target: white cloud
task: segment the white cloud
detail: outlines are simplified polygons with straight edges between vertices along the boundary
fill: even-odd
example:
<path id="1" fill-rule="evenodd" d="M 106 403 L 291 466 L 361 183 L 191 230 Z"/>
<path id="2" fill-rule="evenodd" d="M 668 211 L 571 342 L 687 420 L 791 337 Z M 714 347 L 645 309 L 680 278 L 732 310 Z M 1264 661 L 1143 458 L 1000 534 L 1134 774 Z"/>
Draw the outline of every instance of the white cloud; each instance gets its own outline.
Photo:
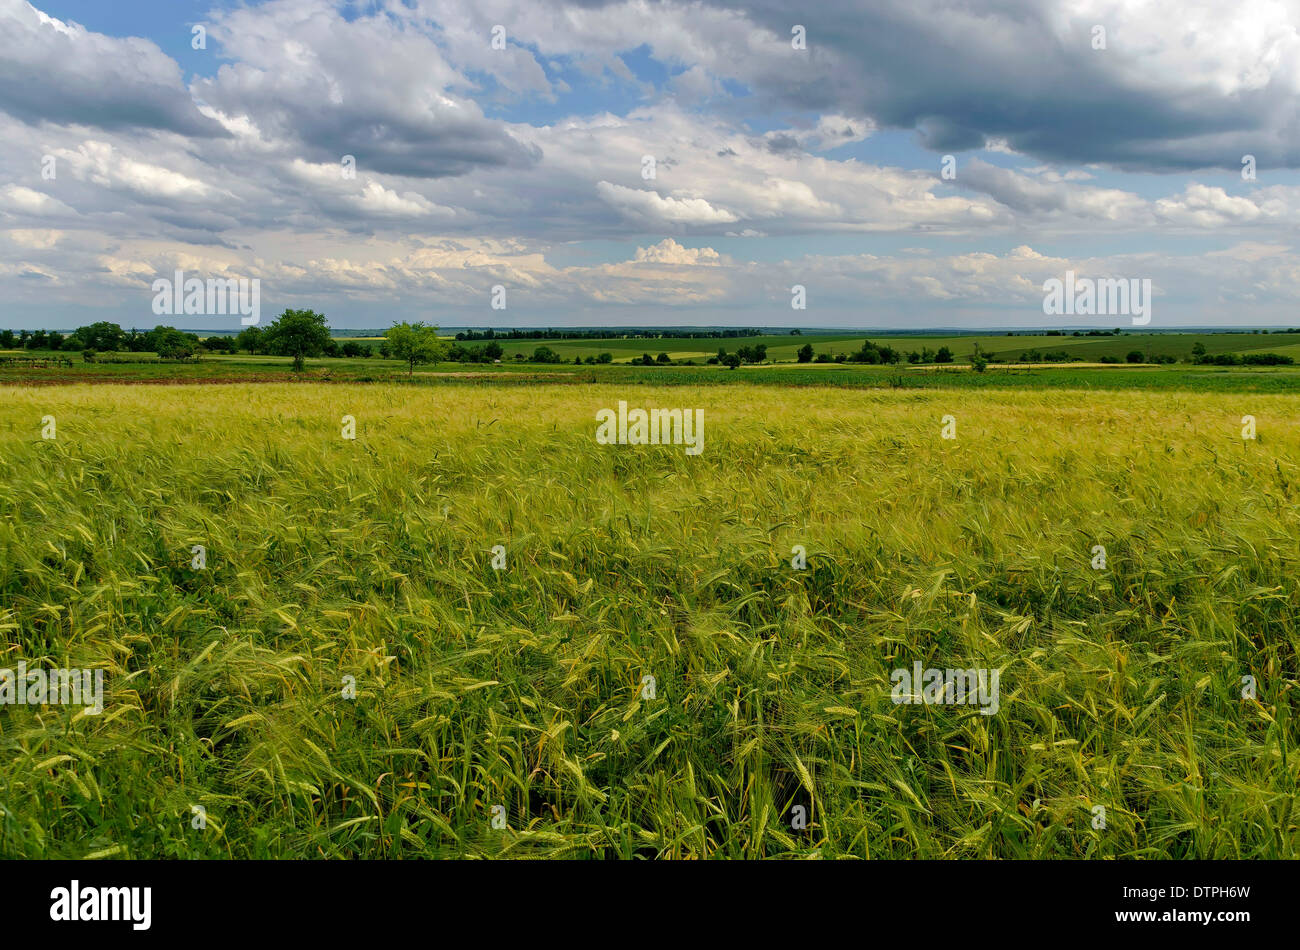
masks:
<path id="1" fill-rule="evenodd" d="M 721 208 L 716 208 L 703 198 L 663 196 L 652 190 L 630 188 L 601 180 L 596 186 L 597 192 L 604 201 L 629 216 L 665 224 L 689 225 L 694 224 L 728 224 L 740 220 L 734 213 Z"/>

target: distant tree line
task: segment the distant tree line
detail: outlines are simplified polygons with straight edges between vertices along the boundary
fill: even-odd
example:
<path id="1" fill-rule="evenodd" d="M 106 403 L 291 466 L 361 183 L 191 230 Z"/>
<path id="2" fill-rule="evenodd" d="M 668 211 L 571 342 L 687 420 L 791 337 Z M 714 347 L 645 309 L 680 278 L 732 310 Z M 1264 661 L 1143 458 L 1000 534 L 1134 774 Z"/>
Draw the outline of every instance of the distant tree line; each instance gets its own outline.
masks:
<path id="1" fill-rule="evenodd" d="M 268 327 L 247 327 L 235 337 L 213 336 L 201 339 L 197 334 L 168 326 L 159 326 L 147 331 L 127 330 L 112 322 L 102 321 L 81 327 L 66 335 L 54 331 L 0 330 L 0 349 L 20 348 L 82 353 L 84 359 L 93 362 L 100 354 L 132 354 L 155 353 L 160 359 L 186 361 L 210 353 L 235 353 L 240 351 L 292 357 L 296 369 L 301 369 L 305 358 L 324 356 L 366 357 L 371 355 L 371 347 L 352 341 L 338 343 L 331 338 L 324 315 L 308 310 L 288 309 Z"/>
<path id="2" fill-rule="evenodd" d="M 114 322 L 99 322 L 78 328 L 66 336 L 56 331 L 0 331 L 0 349 L 22 348 L 32 350 L 62 351 L 70 353 L 79 352 L 91 360 L 98 353 L 157 353 L 161 359 L 190 359 L 200 350 L 201 342 L 197 335 L 180 331 L 173 327 L 161 326 L 148 331 L 124 330 Z"/>
<path id="3" fill-rule="evenodd" d="M 1295 360 L 1290 356 L 1274 353 L 1255 353 L 1237 354 L 1227 353 L 1210 355 L 1202 342 L 1198 341 L 1192 348 L 1190 362 L 1197 365 L 1233 366 L 1238 365 L 1292 365 Z"/>
<path id="4" fill-rule="evenodd" d="M 910 364 L 951 363 L 955 360 L 949 347 L 943 345 L 936 351 L 924 346 L 920 351 L 911 351 L 905 354 L 899 349 L 864 339 L 862 346 L 855 352 L 834 354 L 815 352 L 812 344 L 805 344 L 796 352 L 796 360 L 801 363 L 862 363 L 872 365 L 895 365 L 906 359 Z"/>
<path id="5" fill-rule="evenodd" d="M 459 331 L 455 336 L 456 342 L 471 342 L 493 340 L 567 340 L 600 339 L 706 339 L 750 337 L 764 335 L 764 331 L 752 328 L 729 328 L 705 330 L 677 329 L 666 328 L 662 329 L 516 329 L 497 329 Z"/>

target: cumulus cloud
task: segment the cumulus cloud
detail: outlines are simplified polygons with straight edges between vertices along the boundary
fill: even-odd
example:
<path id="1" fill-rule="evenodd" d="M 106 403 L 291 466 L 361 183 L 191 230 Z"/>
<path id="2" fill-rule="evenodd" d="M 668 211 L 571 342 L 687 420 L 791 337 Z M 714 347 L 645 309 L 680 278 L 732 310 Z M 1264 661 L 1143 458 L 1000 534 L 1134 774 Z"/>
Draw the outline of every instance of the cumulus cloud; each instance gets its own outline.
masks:
<path id="1" fill-rule="evenodd" d="M 214 273 L 259 276 L 286 304 L 320 296 L 336 306 L 440 307 L 477 313 L 494 282 L 512 287 L 512 317 L 578 308 L 592 323 L 617 319 L 618 308 L 684 306 L 704 320 L 789 322 L 788 286 L 805 282 L 812 300 L 838 309 L 813 319 L 824 325 L 859 320 L 863 312 L 955 314 L 951 320 L 1033 308 L 1043 279 L 1069 265 L 1150 271 L 1172 295 L 1197 287 L 1203 300 L 1289 301 L 1300 185 L 1283 171 L 1300 165 L 1300 48 L 1291 8 L 1277 0 L 1242 5 L 1216 0 L 940 0 L 826 0 L 799 13 L 809 48 L 792 48 L 789 6 L 776 0 L 389 0 L 358 6 L 338 0 L 271 0 L 209 10 L 207 71 L 191 78 L 151 38 L 107 36 L 45 14 L 25 0 L 0 0 L 0 231 L 0 289 L 14 301 L 93 306 L 111 291 L 131 294 L 183 260 Z M 934 150 L 984 149 L 960 159 L 955 181 L 942 179 L 937 162 L 898 147 L 900 128 Z M 1069 251 L 1119 236 L 1144 255 L 1077 258 Z M 1173 232 L 1197 240 L 1202 271 L 1161 243 Z M 1257 156 L 1259 182 L 1237 176 L 1245 153 Z M 1106 25 L 1106 49 L 1093 49 L 1091 26 Z M 494 25 L 505 25 L 505 49 L 492 46 Z"/>
<path id="2" fill-rule="evenodd" d="M 525 167 L 537 161 L 538 153 L 513 137 L 505 125 L 487 119 L 476 102 L 456 92 L 472 84 L 447 62 L 430 26 L 382 12 L 347 20 L 339 6 L 329 0 L 273 0 L 260 6 L 243 8 L 215 15 L 210 35 L 234 61 L 193 85 L 194 95 L 232 122 L 245 122 L 309 162 L 336 162 L 353 155 L 360 170 L 421 178 L 458 176 L 480 167 Z"/>
<path id="3" fill-rule="evenodd" d="M 674 225 L 683 224 L 727 224 L 739 220 L 735 214 L 724 209 L 714 207 L 705 199 L 698 197 L 686 197 L 662 196 L 653 190 L 629 188 L 602 180 L 596 184 L 597 192 L 603 200 L 629 216 L 645 219 L 654 223 Z"/>
<path id="4" fill-rule="evenodd" d="M 66 23 L 41 12 L 25 0 L 0 0 L 0 109 L 31 124 L 67 123 L 111 129 L 161 129 L 198 137 L 225 135 L 222 126 L 201 114 L 185 86 L 179 66 L 154 43 L 141 37 L 116 38 L 94 33 L 75 23 Z"/>
<path id="5" fill-rule="evenodd" d="M 42 217 L 53 214 L 71 213 L 71 209 L 57 199 L 37 190 L 16 184 L 9 184 L 0 190 L 0 207 L 32 217 Z"/>
<path id="6" fill-rule="evenodd" d="M 995 141 L 1004 149 L 1055 161 L 1098 162 L 1129 169 L 1237 168 L 1244 153 L 1276 167 L 1300 166 L 1300 30 L 1288 0 L 1265 0 L 1244 4 L 1229 0 L 988 0 L 975 6 L 962 0 L 827 0 L 800 14 L 810 48 L 799 62 L 782 58 L 785 76 L 749 59 L 733 46 L 725 47 L 710 69 L 752 83 L 757 91 L 786 106 L 871 116 L 880 126 L 919 130 L 924 145 L 942 151 L 973 149 Z M 782 0 L 703 0 L 705 6 L 727 11 L 766 32 L 771 43 L 789 35 L 791 14 Z M 1093 26 L 1105 27 L 1105 49 L 1094 49 Z"/>

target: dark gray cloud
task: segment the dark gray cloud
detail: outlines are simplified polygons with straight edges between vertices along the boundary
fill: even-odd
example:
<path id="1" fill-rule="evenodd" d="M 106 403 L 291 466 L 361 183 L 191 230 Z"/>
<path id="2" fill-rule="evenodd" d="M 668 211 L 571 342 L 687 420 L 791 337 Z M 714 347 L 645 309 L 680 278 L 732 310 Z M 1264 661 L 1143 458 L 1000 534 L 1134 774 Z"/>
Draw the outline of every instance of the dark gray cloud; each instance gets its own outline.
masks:
<path id="1" fill-rule="evenodd" d="M 503 124 L 486 118 L 473 96 L 469 80 L 449 66 L 428 24 L 378 15 L 346 23 L 330 0 L 283 0 L 263 8 L 249 8 L 214 16 L 210 36 L 235 63 L 221 67 L 214 78 L 195 81 L 193 92 L 201 101 L 229 116 L 249 116 L 263 138 L 273 139 L 305 161 L 336 164 L 346 155 L 354 156 L 359 170 L 418 178 L 458 177 L 478 168 L 527 168 L 540 160 L 540 151 L 517 140 Z"/>
<path id="2" fill-rule="evenodd" d="M 871 116 L 881 127 L 917 130 L 924 146 L 942 152 L 981 148 L 989 140 L 1005 140 L 1012 149 L 1050 161 L 1107 164 L 1127 170 L 1171 171 L 1207 168 L 1238 169 L 1243 154 L 1254 154 L 1262 167 L 1300 168 L 1300 39 L 1292 7 L 1213 0 L 1181 5 L 1168 0 L 1090 4 L 1066 0 L 826 0 L 794 9 L 786 0 L 700 0 L 704 7 L 731 11 L 770 31 L 787 48 L 779 69 L 766 68 L 752 52 L 711 65 L 749 84 L 772 108 Z M 788 38 L 795 23 L 805 27 L 808 47 L 800 63 L 788 59 Z M 601 0 L 556 0 L 560 6 L 617 7 Z M 1105 29 L 1105 49 L 1094 49 L 1094 27 Z"/>
<path id="3" fill-rule="evenodd" d="M 198 137 L 225 136 L 223 127 L 200 113 L 184 83 L 178 65 L 150 41 L 139 38 L 120 39 L 89 32 L 74 24 L 64 24 L 40 13 L 24 0 L 0 0 L 0 109 L 31 124 L 72 124 L 105 129 L 138 129 L 165 130 Z"/>

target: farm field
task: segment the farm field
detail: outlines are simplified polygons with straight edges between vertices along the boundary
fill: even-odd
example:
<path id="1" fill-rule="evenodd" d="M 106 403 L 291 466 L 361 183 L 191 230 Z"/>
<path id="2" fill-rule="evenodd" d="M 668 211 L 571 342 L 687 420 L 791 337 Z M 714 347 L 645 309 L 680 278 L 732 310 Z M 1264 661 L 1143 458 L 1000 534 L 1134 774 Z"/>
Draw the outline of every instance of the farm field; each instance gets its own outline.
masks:
<path id="1" fill-rule="evenodd" d="M 719 339 L 498 340 L 504 351 L 502 366 L 511 369 L 517 356 L 529 358 L 540 345 L 553 349 L 566 363 L 610 352 L 615 364 L 650 354 L 666 353 L 675 361 L 693 360 L 702 363 L 722 348 L 734 353 L 741 346 L 765 345 L 769 362 L 795 364 L 798 348 L 811 343 L 816 354 L 849 354 L 859 349 L 865 339 L 904 352 L 949 348 L 958 362 L 967 362 L 977 346 L 995 362 L 1017 362 L 1026 352 L 1067 353 L 1073 359 L 1091 363 L 1107 358 L 1123 361 L 1131 351 L 1185 360 L 1199 342 L 1210 355 L 1273 352 L 1300 359 L 1300 333 L 1128 333 L 1115 337 L 1024 335 L 878 335 L 868 331 L 849 334 L 768 335 Z M 145 378 L 181 375 L 208 376 L 279 369 L 289 366 L 289 357 L 211 353 L 194 363 L 157 362 L 154 354 L 127 355 L 133 362 L 110 362 L 102 355 L 97 363 L 83 363 L 80 352 L 0 350 L 0 361 L 7 357 L 73 359 L 78 375 L 138 375 Z M 344 373 L 389 372 L 405 368 L 399 360 L 381 360 L 377 355 L 369 358 L 319 358 L 312 365 Z M 382 337 L 339 336 L 337 341 L 358 340 L 377 347 Z M 0 363 L 0 380 L 19 371 Z M 466 364 L 482 373 L 484 364 Z M 839 364 L 816 364 L 830 369 Z M 464 345 L 481 346 L 481 340 Z M 904 362 L 898 369 L 913 368 Z"/>
<path id="2" fill-rule="evenodd" d="M 905 352 L 947 347 L 960 359 L 967 359 L 978 342 L 981 349 L 1003 359 L 1017 360 L 1025 350 L 1063 351 L 1089 362 L 1105 356 L 1123 359 L 1132 350 L 1186 358 L 1199 340 L 1210 354 L 1262 351 L 1300 355 L 1300 333 L 1146 333 L 1125 331 L 1124 335 L 1107 337 L 985 334 L 931 335 L 891 335 L 887 332 L 862 331 L 848 334 L 765 335 L 728 339 L 693 339 L 685 338 L 584 340 L 499 340 L 507 360 L 516 354 L 529 355 L 540 345 L 547 345 L 571 362 L 573 358 L 611 352 L 616 361 L 637 357 L 647 352 L 654 356 L 666 351 L 673 359 L 708 359 L 722 346 L 732 353 L 742 345 L 764 344 L 772 361 L 795 361 L 797 349 L 810 342 L 817 353 L 849 353 L 859 348 L 864 338 Z M 348 337 L 378 343 L 377 337 Z"/>
<path id="3" fill-rule="evenodd" d="M 522 383 L 566 385 L 629 384 L 665 387 L 775 385 L 787 388 L 832 387 L 847 389 L 1004 389 L 1157 390 L 1237 393 L 1300 392 L 1300 366 L 1224 367 L 1205 365 L 992 364 L 985 373 L 974 373 L 968 364 L 874 366 L 862 364 L 771 362 L 736 369 L 708 365 L 631 366 L 625 362 L 603 365 L 545 364 L 508 360 L 500 364 L 438 363 L 421 365 L 412 373 L 396 360 L 349 358 L 310 359 L 304 372 L 292 373 L 289 357 L 239 355 L 235 356 L 205 356 L 202 360 L 185 362 L 103 362 L 37 366 L 0 363 L 0 387 L 57 386 L 81 383 L 113 383 L 131 385 L 253 382 L 275 384 L 311 382 L 352 383 L 416 383 L 424 385 L 516 385 Z"/>
<path id="4" fill-rule="evenodd" d="M 665 386 L 781 385 L 790 387 L 833 386 L 843 389 L 1016 389 L 1171 390 L 1231 392 L 1288 392 L 1300 390 L 1300 366 L 1232 366 L 1124 363 L 1129 352 L 1185 359 L 1199 342 L 1210 353 L 1277 352 L 1300 359 L 1300 333 L 1125 334 L 1120 337 L 1048 337 L 1044 335 L 941 337 L 898 335 L 871 339 L 905 351 L 950 347 L 958 363 L 877 365 L 842 363 L 796 363 L 796 348 L 811 343 L 816 352 L 836 353 L 857 351 L 868 334 L 779 336 L 731 339 L 526 340 L 506 343 L 503 363 L 422 363 L 412 375 L 402 361 L 377 357 L 319 357 L 307 360 L 307 372 L 291 373 L 290 356 L 208 353 L 196 361 L 159 361 L 153 353 L 98 356 L 93 364 L 81 360 L 81 352 L 0 350 L 0 385 L 63 385 L 80 382 L 156 383 L 197 382 L 406 382 L 408 378 L 430 385 L 513 385 L 522 381 L 586 385 L 597 382 Z M 703 363 L 720 345 L 732 350 L 766 341 L 769 360 L 733 370 Z M 1074 363 L 1017 363 L 1022 351 L 1069 352 L 1079 359 Z M 559 352 L 565 363 L 542 364 L 514 358 L 531 354 L 540 345 Z M 649 366 L 628 364 L 644 353 L 669 352 L 676 364 Z M 993 360 L 985 373 L 969 372 L 976 342 Z M 614 364 L 577 365 L 572 361 L 603 352 L 615 353 Z M 698 360 L 696 365 L 681 365 L 684 359 Z M 1108 365 L 1095 362 L 1102 359 L 1120 360 Z"/>
<path id="5" fill-rule="evenodd" d="M 438 383 L 273 381 L 155 386 L 24 385 L 8 376 L 0 401 L 0 628 L 8 657 L 105 671 L 104 712 L 10 706 L 0 720 L 0 857 L 694 857 L 1293 858 L 1300 844 L 1295 699 L 1300 596 L 1300 396 L 1288 371 L 1198 373 L 1238 389 L 1217 392 L 1183 368 L 925 374 L 861 389 L 837 382 L 870 371 L 608 369 L 565 385 L 531 385 L 502 371 L 489 387 L 451 378 Z M 968 706 L 893 703 L 890 673 L 914 665 L 1000 669 L 1001 699 L 992 715 Z M 703 410 L 703 450 L 597 443 L 596 412 L 619 404 Z M 1165 388 L 1084 388 L 1079 379 L 1177 379 Z M 1256 419 L 1257 439 L 1242 439 L 1243 415 Z M 796 389 L 775 380 L 825 379 Z M 1248 391 L 1252 379 L 1287 391 Z"/>

